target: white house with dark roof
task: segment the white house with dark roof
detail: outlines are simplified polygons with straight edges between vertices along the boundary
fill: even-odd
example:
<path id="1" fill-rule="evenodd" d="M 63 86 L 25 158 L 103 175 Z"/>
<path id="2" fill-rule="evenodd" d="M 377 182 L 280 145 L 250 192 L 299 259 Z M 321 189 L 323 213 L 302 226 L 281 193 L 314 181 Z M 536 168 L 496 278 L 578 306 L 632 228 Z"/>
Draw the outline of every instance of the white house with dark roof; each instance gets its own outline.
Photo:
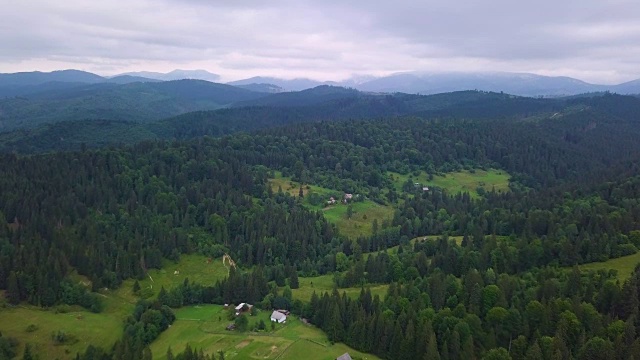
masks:
<path id="1" fill-rule="evenodd" d="M 284 314 L 275 310 L 272 313 L 270 318 L 272 322 L 283 323 L 286 321 L 287 316 Z"/>
<path id="2" fill-rule="evenodd" d="M 235 307 L 235 315 L 237 316 L 246 311 L 250 311 L 253 306 L 253 305 L 246 303 L 240 303 L 239 305 Z"/>

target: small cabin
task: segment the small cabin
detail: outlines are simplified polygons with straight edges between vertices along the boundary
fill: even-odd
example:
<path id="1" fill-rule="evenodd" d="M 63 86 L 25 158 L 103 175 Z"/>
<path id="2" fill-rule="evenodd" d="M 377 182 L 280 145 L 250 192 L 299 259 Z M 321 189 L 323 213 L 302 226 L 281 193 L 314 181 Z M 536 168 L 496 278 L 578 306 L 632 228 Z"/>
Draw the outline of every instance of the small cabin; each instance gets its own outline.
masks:
<path id="1" fill-rule="evenodd" d="M 285 314 L 281 313 L 276 310 L 275 309 L 271 315 L 270 320 L 273 322 L 281 323 L 285 323 L 287 318 L 287 317 Z"/>
<path id="2" fill-rule="evenodd" d="M 241 303 L 235 307 L 235 315 L 237 316 L 244 312 L 251 311 L 253 305 L 246 303 Z"/>

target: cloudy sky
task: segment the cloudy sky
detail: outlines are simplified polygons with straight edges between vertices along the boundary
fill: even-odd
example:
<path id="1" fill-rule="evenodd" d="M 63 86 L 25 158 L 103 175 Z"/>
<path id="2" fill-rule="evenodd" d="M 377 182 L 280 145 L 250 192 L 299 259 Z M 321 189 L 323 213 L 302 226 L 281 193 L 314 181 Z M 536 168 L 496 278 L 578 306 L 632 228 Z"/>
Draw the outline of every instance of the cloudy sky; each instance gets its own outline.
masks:
<path id="1" fill-rule="evenodd" d="M 512 71 L 571 76 L 592 82 L 610 84 L 640 78 L 640 3 L 636 0 L 543 0 L 531 1 L 503 0 L 467 1 L 396 0 L 392 1 L 358 0 L 103 0 L 0 0 L 0 72 L 8 72 L 75 68 L 107 75 L 130 71 L 169 71 L 175 69 L 203 69 L 220 74 L 225 81 L 260 75 L 288 78 L 307 77 L 322 80 L 342 80 L 352 75 L 382 75 L 404 71 Z"/>

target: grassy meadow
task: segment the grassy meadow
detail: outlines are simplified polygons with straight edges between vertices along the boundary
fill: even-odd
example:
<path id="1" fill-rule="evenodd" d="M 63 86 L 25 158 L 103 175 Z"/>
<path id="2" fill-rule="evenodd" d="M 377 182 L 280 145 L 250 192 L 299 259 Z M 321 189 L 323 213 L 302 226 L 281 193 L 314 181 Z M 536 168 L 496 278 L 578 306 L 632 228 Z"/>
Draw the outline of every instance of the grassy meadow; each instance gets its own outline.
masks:
<path id="1" fill-rule="evenodd" d="M 476 189 L 482 188 L 486 191 L 490 191 L 493 189 L 498 192 L 504 192 L 509 191 L 509 182 L 510 176 L 506 171 L 494 169 L 484 170 L 476 169 L 471 171 L 467 170 L 456 172 L 433 176 L 432 180 L 428 180 L 428 175 L 424 172 L 420 172 L 417 176 L 412 174 L 402 174 L 390 172 L 389 174 L 397 191 L 401 191 L 404 183 L 409 179 L 420 184 L 421 186 L 436 187 L 444 189 L 453 194 L 465 192 L 469 193 L 471 197 L 476 198 L 480 196 Z"/>
<path id="2" fill-rule="evenodd" d="M 629 278 L 638 264 L 640 264 L 640 251 L 638 253 L 608 260 L 604 262 L 596 262 L 579 265 L 580 269 L 585 271 L 612 270 L 616 270 L 618 279 L 622 282 Z"/>
<path id="3" fill-rule="evenodd" d="M 319 205 L 311 205 L 307 201 L 303 201 L 303 205 L 310 209 L 323 211 L 325 218 L 339 229 L 340 233 L 354 239 L 360 236 L 368 236 L 372 234 L 372 229 L 374 218 L 380 226 L 384 220 L 390 220 L 393 216 L 394 209 L 390 206 L 383 206 L 369 200 L 361 201 L 352 203 L 353 214 L 351 218 L 347 217 L 348 206 L 340 202 L 342 198 L 343 193 L 339 191 L 312 185 L 303 185 L 303 194 L 306 198 L 311 192 L 319 195 L 325 200 Z M 294 197 L 299 197 L 300 183 L 292 181 L 289 177 L 283 177 L 280 172 L 275 172 L 275 178 L 269 180 L 272 190 L 276 192 L 280 189 Z M 328 205 L 327 202 L 331 196 L 336 197 L 337 203 L 333 205 Z"/>
<path id="4" fill-rule="evenodd" d="M 319 359 L 334 359 L 345 352 L 349 352 L 353 358 L 368 359 L 378 359 L 371 355 L 359 353 L 343 344 L 337 344 L 331 345 L 323 332 L 311 325 L 306 325 L 294 316 L 289 316 L 285 324 L 276 324 L 272 331 L 270 320 L 271 311 L 261 311 L 255 316 L 249 316 L 249 329 L 253 328 L 255 324 L 262 320 L 266 323 L 267 327 L 266 331 L 243 333 L 225 330 L 226 326 L 234 321 L 228 319 L 227 311 L 221 305 L 203 305 L 186 307 L 176 310 L 177 319 L 171 327 L 160 335 L 158 339 L 151 344 L 151 348 L 154 359 L 166 359 L 167 350 L 171 347 L 173 354 L 183 351 L 188 344 L 193 348 L 201 349 L 206 353 L 216 353 L 223 350 L 226 359 Z"/>
<path id="5" fill-rule="evenodd" d="M 392 219 L 394 211 L 393 207 L 380 205 L 370 200 L 365 201 L 352 203 L 352 207 L 353 213 L 350 219 L 347 215 L 348 205 L 342 204 L 338 204 L 325 208 L 324 213 L 325 218 L 336 225 L 340 233 L 354 239 L 360 236 L 369 236 L 373 233 L 372 228 L 374 218 L 381 227 L 383 221 Z"/>
<path id="6" fill-rule="evenodd" d="M 20 342 L 19 355 L 23 351 L 25 344 L 29 343 L 34 346 L 41 359 L 70 359 L 78 352 L 84 351 L 89 344 L 108 348 L 121 337 L 125 320 L 132 312 L 138 297 L 132 291 L 134 280 L 126 280 L 118 289 L 100 291 L 106 308 L 97 315 L 77 306 L 60 306 L 49 309 L 44 309 L 33 306 L 0 306 L 0 331 L 3 335 L 17 338 Z M 210 264 L 207 258 L 199 255 L 182 255 L 178 263 L 167 261 L 161 270 L 149 270 L 153 282 L 148 278 L 140 281 L 141 288 L 152 297 L 156 297 L 162 285 L 168 289 L 183 282 L 185 278 L 204 284 L 209 284 L 227 276 L 227 271 L 220 259 L 212 259 Z M 72 339 L 64 344 L 54 344 L 51 334 L 58 331 L 64 332 Z M 73 273 L 70 278 L 76 281 L 89 282 L 86 278 Z M 27 331 L 29 325 L 34 331 Z M 173 275 L 177 269 L 179 274 Z"/>
<path id="7" fill-rule="evenodd" d="M 75 357 L 76 353 L 84 351 L 89 344 L 104 346 L 110 346 L 122 336 L 124 318 L 120 315 L 127 310 L 132 311 L 133 305 L 129 304 L 124 308 L 119 305 L 114 308 L 112 303 L 107 303 L 107 308 L 105 312 L 96 314 L 83 310 L 78 307 L 69 307 L 58 313 L 53 309 L 47 310 L 31 306 L 20 306 L 8 308 L 0 308 L 0 331 L 3 335 L 17 338 L 20 343 L 18 354 L 22 353 L 26 344 L 30 342 L 41 359 L 67 359 Z M 63 344 L 55 344 L 51 337 L 53 332 L 63 331 L 70 340 Z"/>
<path id="8" fill-rule="evenodd" d="M 299 277 L 299 289 L 292 289 L 293 298 L 306 302 L 311 299 L 313 292 L 315 292 L 319 295 L 325 292 L 332 293 L 334 286 L 333 279 L 333 275 L 329 274 L 313 277 Z M 378 295 L 383 299 L 388 289 L 388 284 L 367 286 L 370 289 L 373 296 Z M 360 296 L 361 287 L 352 287 L 350 288 L 339 288 L 338 290 L 341 295 L 344 291 L 349 296 L 353 298 Z"/>
<path id="9" fill-rule="evenodd" d="M 222 258 L 214 258 L 210 259 L 204 256 L 196 254 L 191 254 L 187 255 L 181 255 L 179 263 L 167 260 L 164 261 L 162 269 L 152 269 L 148 271 L 148 277 L 139 281 L 142 292 L 147 294 L 150 298 L 155 298 L 162 287 L 168 290 L 180 284 L 188 278 L 190 282 L 195 282 L 204 285 L 213 285 L 217 280 L 221 280 L 227 277 L 229 271 L 222 265 Z M 118 297 L 130 300 L 135 302 L 137 299 L 132 290 L 135 280 L 130 279 L 123 282 L 122 286 L 117 291 L 112 292 Z"/>

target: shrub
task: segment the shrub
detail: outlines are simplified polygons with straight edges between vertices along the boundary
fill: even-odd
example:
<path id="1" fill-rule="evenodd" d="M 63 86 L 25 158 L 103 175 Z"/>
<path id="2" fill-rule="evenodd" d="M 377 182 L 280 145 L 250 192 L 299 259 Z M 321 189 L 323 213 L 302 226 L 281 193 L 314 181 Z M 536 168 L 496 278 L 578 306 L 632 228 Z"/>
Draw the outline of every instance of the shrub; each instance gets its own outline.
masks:
<path id="1" fill-rule="evenodd" d="M 34 324 L 31 324 L 26 327 L 25 331 L 29 333 L 37 331 L 39 328 L 38 326 Z"/>

